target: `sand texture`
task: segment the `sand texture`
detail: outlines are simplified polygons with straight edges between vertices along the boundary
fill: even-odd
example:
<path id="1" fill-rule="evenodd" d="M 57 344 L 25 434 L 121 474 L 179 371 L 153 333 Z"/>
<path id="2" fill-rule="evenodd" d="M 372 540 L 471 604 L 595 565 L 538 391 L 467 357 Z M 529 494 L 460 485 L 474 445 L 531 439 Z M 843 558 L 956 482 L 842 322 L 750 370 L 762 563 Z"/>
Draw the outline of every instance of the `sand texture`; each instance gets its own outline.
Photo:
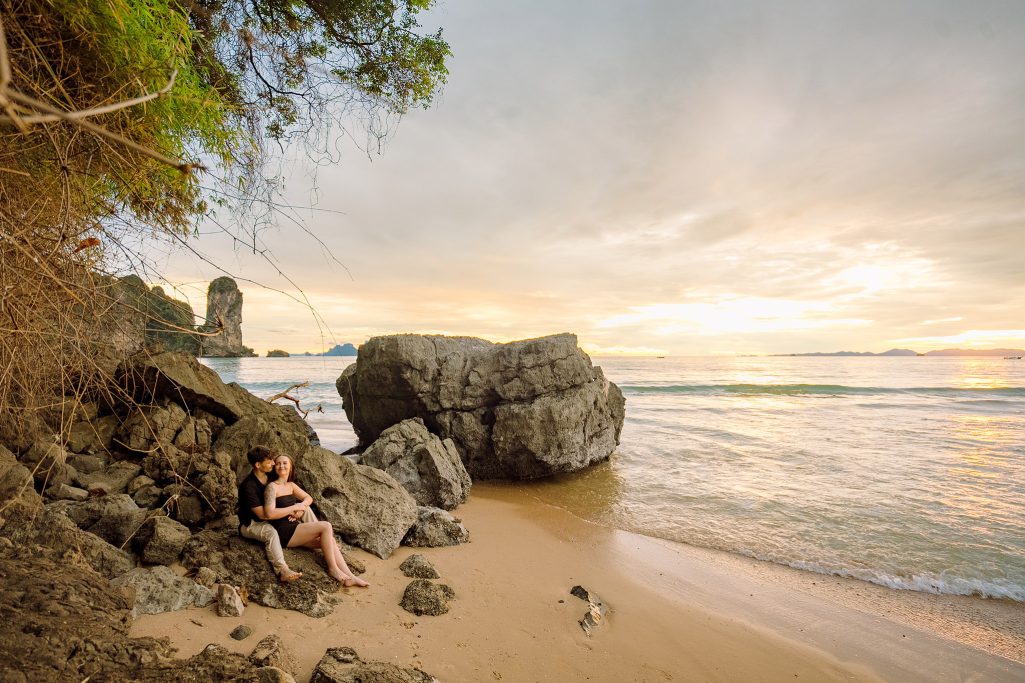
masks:
<path id="1" fill-rule="evenodd" d="M 784 571 L 764 571 L 765 564 L 593 525 L 538 501 L 515 486 L 475 485 L 470 500 L 456 511 L 472 534 L 472 543 L 448 548 L 401 548 L 385 561 L 361 552 L 370 589 L 342 589 L 340 603 L 331 615 L 318 619 L 250 604 L 241 618 L 218 617 L 211 607 L 142 617 L 132 626 L 132 636 L 167 636 L 182 656 L 192 656 L 210 642 L 247 655 L 262 637 L 275 632 L 296 657 L 296 680 L 307 681 L 326 648 L 352 646 L 362 658 L 416 666 L 444 681 L 910 681 L 1025 681 L 1025 665 L 880 613 L 885 610 L 864 611 L 844 588 L 832 590 L 848 596 L 838 600 L 827 591 L 806 591 Z M 398 607 L 410 579 L 398 567 L 413 552 L 425 556 L 455 593 L 445 614 L 418 617 Z M 569 591 L 578 584 L 597 595 L 609 609 L 589 636 L 579 624 L 589 606 Z M 253 635 L 237 642 L 227 635 L 240 623 L 252 627 Z M 1021 629 L 1009 636 L 1011 653 L 1021 642 Z"/>

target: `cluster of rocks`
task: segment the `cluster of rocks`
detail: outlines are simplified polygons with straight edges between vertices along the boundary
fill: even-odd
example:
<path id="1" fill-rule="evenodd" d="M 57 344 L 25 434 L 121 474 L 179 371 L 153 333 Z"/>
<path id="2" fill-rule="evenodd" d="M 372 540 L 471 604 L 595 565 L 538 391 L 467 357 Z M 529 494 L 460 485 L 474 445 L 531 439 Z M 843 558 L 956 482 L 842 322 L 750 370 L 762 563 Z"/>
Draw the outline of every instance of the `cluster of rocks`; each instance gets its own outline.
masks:
<path id="1" fill-rule="evenodd" d="M 399 567 L 405 576 L 413 578 L 404 591 L 400 605 L 404 610 L 419 616 L 428 615 L 432 617 L 449 612 L 448 602 L 456 596 L 454 591 L 449 585 L 432 583 L 429 579 L 437 579 L 441 577 L 432 565 L 421 554 L 412 554 Z"/>
<path id="2" fill-rule="evenodd" d="M 286 585 L 279 583 L 260 545 L 242 539 L 237 533 L 237 480 L 250 469 L 246 455 L 253 445 L 263 444 L 294 456 L 299 483 L 315 497 L 318 517 L 332 522 L 343 549 L 357 546 L 385 559 L 405 540 L 422 547 L 468 541 L 468 531 L 446 511 L 423 502 L 452 507 L 466 499 L 470 481 L 460 461 L 420 424 L 396 430 L 423 476 L 397 481 L 388 470 L 403 474 L 412 467 L 382 445 L 382 468 L 363 465 L 320 447 L 315 434 L 291 407 L 271 404 L 220 378 L 188 354 L 140 352 L 122 363 L 103 393 L 90 401 L 72 400 L 61 409 L 76 416 L 73 424 L 60 435 L 36 433 L 0 448 L 0 543 L 15 547 L 47 549 L 57 576 L 88 569 L 90 599 L 97 594 L 116 597 L 105 609 L 120 626 L 105 631 L 109 653 L 96 656 L 106 665 L 137 670 L 147 662 L 163 662 L 169 655 L 168 647 L 153 645 L 126 664 L 119 648 L 133 616 L 217 603 L 218 614 L 240 615 L 247 599 L 266 606 L 294 609 L 317 618 L 330 613 L 339 597 L 338 583 L 327 575 L 318 556 L 307 551 L 285 550 L 289 565 L 304 572 L 304 580 Z M 91 676 L 88 662 L 55 655 L 51 663 L 55 678 Z M 64 608 L 71 623 L 96 621 L 81 613 L 88 599 Z M 10 638 L 0 637 L 0 646 L 27 626 L 25 615 L 7 621 Z M 363 570 L 358 558 L 346 556 L 353 571 Z M 191 574 L 183 578 L 171 566 L 181 565 Z M 416 434 L 426 442 L 416 446 Z"/>
<path id="3" fill-rule="evenodd" d="M 575 335 L 563 334 L 499 345 L 476 338 L 409 335 L 374 337 L 360 347 L 357 362 L 347 368 L 335 383 L 347 415 L 360 440 L 360 447 L 401 480 L 409 473 L 389 464 L 394 447 L 377 445 L 389 433 L 390 443 L 407 436 L 388 431 L 410 419 L 417 419 L 443 443 L 432 460 L 443 463 L 451 461 L 450 444 L 473 479 L 525 479 L 578 470 L 609 458 L 618 444 L 624 417 L 625 400 L 617 386 L 605 379 L 602 373 L 578 347 Z"/>
<path id="4" fill-rule="evenodd" d="M 267 606 L 294 609 L 316 618 L 332 612 L 339 589 L 312 552 L 285 550 L 289 565 L 304 572 L 303 581 L 280 585 L 260 546 L 237 535 L 237 480 L 250 469 L 245 454 L 258 444 L 292 455 L 298 483 L 314 497 L 317 516 L 331 522 L 344 549 L 356 546 L 385 559 L 401 544 L 427 548 L 468 542 L 470 533 L 450 512 L 467 499 L 473 477 L 532 477 L 577 469 L 609 457 L 618 440 L 623 418 L 623 397 L 579 349 L 572 334 L 497 346 L 480 340 L 402 335 L 371 339 L 337 384 L 362 445 L 358 462 L 321 448 L 314 432 L 291 407 L 271 404 L 220 378 L 189 354 L 141 351 L 119 365 L 107 388 L 84 403 L 79 397 L 58 408 L 76 419 L 59 435 L 28 432 L 15 443 L 0 444 L 0 544 L 33 551 L 32 561 L 0 563 L 0 577 L 7 581 L 0 644 L 41 679 L 102 678 L 115 670 L 135 680 L 157 680 L 171 671 L 184 680 L 231 679 L 276 680 L 249 659 L 209 649 L 187 661 L 174 660 L 166 642 L 125 638 L 133 616 L 215 603 L 219 614 L 240 616 L 248 600 Z M 404 593 L 402 607 L 416 614 L 443 614 L 454 591 L 431 581 L 438 573 L 408 566 L 414 579 Z M 384 664 L 361 661 L 353 651 L 330 650 L 313 680 L 361 680 Z M 32 590 L 53 603 L 32 614 L 14 608 Z M 396 680 L 432 680 L 421 671 Z M 346 555 L 351 569 L 362 570 L 357 558 Z M 184 578 L 169 566 L 182 565 L 190 574 Z M 64 631 L 43 626 L 60 618 Z M 44 587 L 38 573 L 55 577 Z"/>

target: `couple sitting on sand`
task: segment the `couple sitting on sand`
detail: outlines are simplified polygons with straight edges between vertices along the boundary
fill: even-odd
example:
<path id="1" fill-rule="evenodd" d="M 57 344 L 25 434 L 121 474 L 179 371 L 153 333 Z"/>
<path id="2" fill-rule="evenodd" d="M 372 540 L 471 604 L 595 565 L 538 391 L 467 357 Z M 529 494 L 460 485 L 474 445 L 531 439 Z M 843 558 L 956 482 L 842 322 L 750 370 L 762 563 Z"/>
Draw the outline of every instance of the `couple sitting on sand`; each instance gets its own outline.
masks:
<path id="1" fill-rule="evenodd" d="M 263 446 L 255 446 L 247 455 L 253 471 L 239 484 L 238 501 L 239 533 L 242 537 L 264 543 L 268 558 L 283 583 L 294 581 L 302 577 L 302 573 L 291 570 L 284 559 L 283 547 L 321 549 L 330 575 L 345 586 L 367 587 L 368 583 L 352 574 L 339 550 L 330 522 L 318 520 L 310 508 L 313 498 L 294 482 L 292 461 L 288 456 Z"/>

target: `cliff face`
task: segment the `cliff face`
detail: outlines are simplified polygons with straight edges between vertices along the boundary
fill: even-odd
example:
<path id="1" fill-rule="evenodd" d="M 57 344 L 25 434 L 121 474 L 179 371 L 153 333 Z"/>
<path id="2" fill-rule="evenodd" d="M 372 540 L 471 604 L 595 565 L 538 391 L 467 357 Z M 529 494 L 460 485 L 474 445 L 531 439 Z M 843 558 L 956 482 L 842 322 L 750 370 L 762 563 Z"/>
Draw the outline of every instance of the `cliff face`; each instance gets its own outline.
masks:
<path id="1" fill-rule="evenodd" d="M 159 347 L 171 351 L 176 351 L 197 355 L 200 347 L 196 336 L 187 332 L 194 329 L 194 313 L 189 303 L 167 296 L 161 287 L 148 288 L 144 281 L 134 274 L 110 283 L 110 298 L 119 304 L 110 317 L 110 335 L 108 340 L 115 350 L 122 353 L 130 353 L 144 347 Z"/>
<path id="2" fill-rule="evenodd" d="M 243 296 L 236 283 L 231 277 L 218 277 L 209 284 L 207 295 L 206 323 L 200 330 L 207 333 L 221 330 L 219 334 L 200 338 L 201 355 L 209 357 L 238 357 L 254 355 L 253 350 L 242 345 L 242 333 L 241 329 Z"/>

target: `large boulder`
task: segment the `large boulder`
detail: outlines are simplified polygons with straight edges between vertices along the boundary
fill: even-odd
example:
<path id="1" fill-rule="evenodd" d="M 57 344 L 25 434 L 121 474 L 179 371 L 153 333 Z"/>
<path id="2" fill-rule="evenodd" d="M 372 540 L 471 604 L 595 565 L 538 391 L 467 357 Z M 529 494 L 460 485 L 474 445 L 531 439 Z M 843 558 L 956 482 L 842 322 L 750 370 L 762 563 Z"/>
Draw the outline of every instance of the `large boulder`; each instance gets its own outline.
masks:
<path id="1" fill-rule="evenodd" d="M 451 439 L 442 440 L 429 432 L 421 419 L 413 418 L 399 423 L 385 430 L 381 435 L 362 455 L 359 463 L 385 470 L 410 493 L 419 505 L 437 507 L 450 510 L 466 501 L 471 485 L 470 478 Z"/>
<path id="2" fill-rule="evenodd" d="M 194 411 L 199 409 L 230 422 L 238 420 L 244 414 L 235 394 L 223 383 L 215 371 L 199 363 L 195 358 L 185 354 L 169 352 L 153 353 L 143 351 L 134 355 L 120 367 L 116 377 L 118 387 L 139 404 L 145 405 L 158 403 L 160 398 L 166 397 Z"/>
<path id="3" fill-rule="evenodd" d="M 336 383 L 345 411 L 364 448 L 368 447 L 388 428 L 410 418 L 421 418 L 432 433 L 452 439 L 470 475 L 476 479 L 505 478 L 531 478 L 578 470 L 608 458 L 618 444 L 624 416 L 624 399 L 617 386 L 607 380 L 578 347 L 575 335 L 564 334 L 498 345 L 476 338 L 410 335 L 374 337 L 360 347 L 358 361 L 344 371 Z"/>
<path id="4" fill-rule="evenodd" d="M 296 477 L 298 482 L 313 498 L 322 518 L 332 523 L 334 529 L 346 542 L 364 549 L 382 558 L 387 558 L 400 544 L 417 517 L 417 504 L 406 490 L 387 473 L 376 468 L 355 464 L 346 458 L 320 447 L 310 446 L 296 462 Z"/>

